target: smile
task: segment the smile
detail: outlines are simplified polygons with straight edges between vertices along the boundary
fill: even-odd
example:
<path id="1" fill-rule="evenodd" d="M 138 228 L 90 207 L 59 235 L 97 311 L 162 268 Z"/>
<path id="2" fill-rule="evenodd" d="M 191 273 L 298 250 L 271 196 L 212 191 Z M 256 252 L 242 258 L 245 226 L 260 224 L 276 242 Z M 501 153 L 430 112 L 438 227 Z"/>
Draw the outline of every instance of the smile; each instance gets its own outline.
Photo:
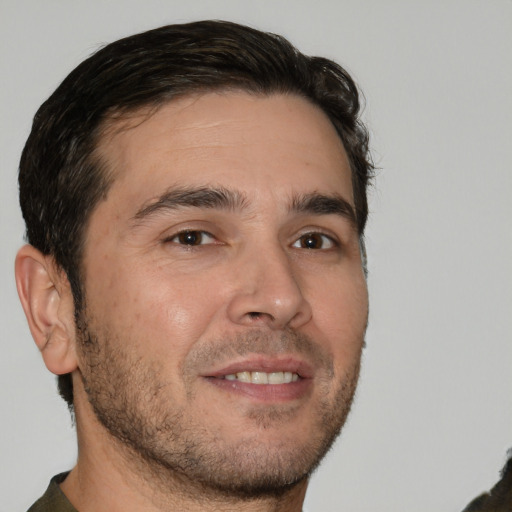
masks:
<path id="1" fill-rule="evenodd" d="M 260 371 L 244 371 L 233 374 L 224 375 L 224 379 L 232 381 L 237 381 L 254 384 L 286 384 L 297 381 L 300 376 L 296 373 L 287 371 L 283 372 L 272 372 L 268 373 Z"/>
<path id="2" fill-rule="evenodd" d="M 304 399 L 311 393 L 314 386 L 314 371 L 310 364 L 305 361 L 292 357 L 279 359 L 264 357 L 255 357 L 235 362 L 204 376 L 208 382 L 224 392 L 247 398 L 256 403 L 267 404 L 284 403 Z"/>

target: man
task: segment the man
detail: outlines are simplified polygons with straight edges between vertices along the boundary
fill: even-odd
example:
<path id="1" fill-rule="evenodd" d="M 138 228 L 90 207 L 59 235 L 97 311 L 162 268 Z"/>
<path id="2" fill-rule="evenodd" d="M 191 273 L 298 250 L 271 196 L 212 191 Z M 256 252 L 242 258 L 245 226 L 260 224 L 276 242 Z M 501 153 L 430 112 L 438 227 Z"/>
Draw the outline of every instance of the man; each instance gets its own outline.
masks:
<path id="1" fill-rule="evenodd" d="M 59 391 L 76 417 L 79 454 L 75 468 L 53 479 L 45 495 L 30 510 L 130 511 L 185 510 L 261 510 L 300 511 L 309 476 L 328 450 L 346 419 L 356 386 L 368 312 L 362 239 L 368 211 L 366 189 L 371 173 L 367 133 L 359 119 L 357 86 L 343 69 L 329 60 L 303 56 L 283 38 L 227 22 L 203 22 L 164 27 L 112 43 L 79 65 L 39 109 L 20 162 L 20 199 L 29 243 L 19 251 L 16 261 L 17 288 L 34 338 L 49 370 L 59 376 Z"/>

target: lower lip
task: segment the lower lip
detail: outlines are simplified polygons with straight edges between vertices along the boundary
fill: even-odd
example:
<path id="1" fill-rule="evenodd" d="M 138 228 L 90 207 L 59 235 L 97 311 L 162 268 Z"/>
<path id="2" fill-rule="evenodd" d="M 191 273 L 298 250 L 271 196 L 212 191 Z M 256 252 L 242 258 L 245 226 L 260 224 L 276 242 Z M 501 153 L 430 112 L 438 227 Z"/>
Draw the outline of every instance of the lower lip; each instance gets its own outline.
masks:
<path id="1" fill-rule="evenodd" d="M 230 380 L 210 377 L 206 379 L 213 385 L 227 392 L 243 395 L 262 402 L 285 402 L 302 398 L 308 393 L 312 384 L 312 379 L 300 379 L 294 382 L 283 384 L 255 384 L 243 382 L 236 380 Z"/>

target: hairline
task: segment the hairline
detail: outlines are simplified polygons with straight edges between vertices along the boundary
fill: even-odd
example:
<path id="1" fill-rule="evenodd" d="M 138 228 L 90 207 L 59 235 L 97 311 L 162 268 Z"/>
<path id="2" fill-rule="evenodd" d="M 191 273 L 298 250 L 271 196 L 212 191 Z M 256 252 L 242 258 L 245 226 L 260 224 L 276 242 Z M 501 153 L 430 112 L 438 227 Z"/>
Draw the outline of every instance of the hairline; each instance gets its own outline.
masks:
<path id="1" fill-rule="evenodd" d="M 107 200 L 112 187 L 119 176 L 120 171 L 116 169 L 105 150 L 116 136 L 139 126 L 155 115 L 163 108 L 171 103 L 189 98 L 200 98 L 209 94 L 247 94 L 262 98 L 272 97 L 277 95 L 292 96 L 303 99 L 322 113 L 331 124 L 345 152 L 349 164 L 352 193 L 355 198 L 354 181 L 354 169 L 352 160 L 336 124 L 323 107 L 312 98 L 299 91 L 291 88 L 275 87 L 268 90 L 262 90 L 250 82 L 244 86 L 240 85 L 198 86 L 192 87 L 189 91 L 185 91 L 174 94 L 162 95 L 140 104 L 129 107 L 113 107 L 105 112 L 93 131 L 90 138 L 92 149 L 84 160 L 84 164 L 93 166 L 103 185 L 103 191 L 99 198 L 92 206 L 83 222 L 76 254 L 76 276 L 78 280 L 79 292 L 78 301 L 75 305 L 77 309 L 81 309 L 85 304 L 85 289 L 84 282 L 86 275 L 86 270 L 84 266 L 84 253 L 86 245 L 91 217 L 101 202 Z M 360 245 L 364 246 L 364 232 L 358 228 L 358 213 L 355 209 L 355 227 L 359 237 Z"/>
<path id="2" fill-rule="evenodd" d="M 276 87 L 267 91 L 259 89 L 249 82 L 246 87 L 241 85 L 211 86 L 197 86 L 186 92 L 161 96 L 136 106 L 112 108 L 104 114 L 91 135 L 92 149 L 86 157 L 84 163 L 95 167 L 98 173 L 99 178 L 103 180 L 105 188 L 101 196 L 92 207 L 84 220 L 83 229 L 81 234 L 78 255 L 80 265 L 90 219 L 100 202 L 107 200 L 111 187 L 119 176 L 120 171 L 116 169 L 105 150 L 116 136 L 139 126 L 148 120 L 166 106 L 172 103 L 189 98 L 200 98 L 209 94 L 248 94 L 255 97 L 266 98 L 279 95 L 300 98 L 304 100 L 323 114 L 332 126 L 343 148 L 349 164 L 352 191 L 354 198 L 354 176 L 355 172 L 352 159 L 347 149 L 338 127 L 332 118 L 322 106 L 312 98 L 297 90 Z M 358 227 L 358 212 L 355 210 L 355 222 L 359 237 L 362 238 L 364 233 Z"/>

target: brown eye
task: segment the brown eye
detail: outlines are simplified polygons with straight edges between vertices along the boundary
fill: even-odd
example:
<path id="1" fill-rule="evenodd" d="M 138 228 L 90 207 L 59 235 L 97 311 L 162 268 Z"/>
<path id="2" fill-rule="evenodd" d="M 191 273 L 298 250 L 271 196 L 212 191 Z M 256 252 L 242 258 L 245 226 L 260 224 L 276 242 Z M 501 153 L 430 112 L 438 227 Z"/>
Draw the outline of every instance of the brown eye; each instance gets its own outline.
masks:
<path id="1" fill-rule="evenodd" d="M 189 246 L 196 246 L 214 243 L 215 241 L 212 235 L 204 231 L 194 230 L 190 230 L 181 232 L 169 239 L 169 241 L 177 244 Z"/>
<path id="2" fill-rule="evenodd" d="M 331 238 L 326 235 L 319 233 L 308 233 L 301 236 L 292 246 L 295 247 L 305 249 L 329 249 L 335 246 L 335 242 Z"/>

